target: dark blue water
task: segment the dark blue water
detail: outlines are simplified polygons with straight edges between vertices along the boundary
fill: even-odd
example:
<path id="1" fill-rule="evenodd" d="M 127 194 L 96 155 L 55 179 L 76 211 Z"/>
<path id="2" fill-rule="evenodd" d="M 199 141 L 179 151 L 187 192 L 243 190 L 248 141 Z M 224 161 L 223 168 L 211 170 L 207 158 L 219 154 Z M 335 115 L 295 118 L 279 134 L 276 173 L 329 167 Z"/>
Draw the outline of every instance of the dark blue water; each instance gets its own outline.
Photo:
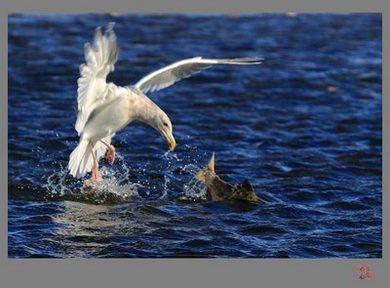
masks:
<path id="1" fill-rule="evenodd" d="M 124 15 L 58 15 L 40 16 L 12 15 L 9 19 L 9 126 L 8 243 L 9 257 L 270 257 L 312 258 L 335 257 L 382 257 L 382 52 L 382 22 L 380 14 L 299 14 L 294 18 L 280 13 L 246 16 Z M 83 181 L 77 181 L 67 174 L 66 167 L 69 155 L 79 141 L 74 128 L 78 67 L 83 61 L 83 45 L 92 38 L 96 26 L 104 26 L 111 21 L 116 21 L 115 29 L 121 49 L 115 72 L 108 79 L 119 85 L 130 85 L 147 73 L 183 58 L 198 56 L 223 58 L 260 56 L 265 58 L 264 65 L 249 67 L 217 66 L 150 96 L 165 110 L 172 120 L 178 145 L 174 153 L 166 153 L 166 142 L 155 130 L 140 124 L 130 125 L 112 140 L 120 157 L 113 167 L 101 160 L 104 182 L 98 190 L 83 189 Z M 256 206 L 241 203 L 199 202 L 205 188 L 194 180 L 195 171 L 206 164 L 213 151 L 217 152 L 216 169 L 223 178 L 233 183 L 250 179 L 258 194 L 268 202 Z M 194 201 L 179 201 L 180 196 L 187 196 Z"/>

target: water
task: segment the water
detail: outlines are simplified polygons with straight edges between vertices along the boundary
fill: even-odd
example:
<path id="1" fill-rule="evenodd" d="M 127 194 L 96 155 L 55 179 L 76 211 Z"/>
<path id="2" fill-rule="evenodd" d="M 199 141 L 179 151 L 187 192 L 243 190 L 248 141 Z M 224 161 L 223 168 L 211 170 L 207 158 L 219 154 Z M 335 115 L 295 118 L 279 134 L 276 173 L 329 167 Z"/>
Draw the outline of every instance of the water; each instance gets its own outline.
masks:
<path id="1" fill-rule="evenodd" d="M 280 13 L 244 16 L 202 15 L 15 15 L 9 16 L 9 128 L 8 241 L 9 257 L 252 257 L 267 258 L 382 257 L 382 120 L 381 95 L 382 70 L 381 18 L 380 14 L 299 14 L 294 18 Z M 228 58 L 260 56 L 266 59 L 262 66 L 248 67 L 217 66 L 150 96 L 170 115 L 178 145 L 174 153 L 167 153 L 165 140 L 153 129 L 139 124 L 128 126 L 113 139 L 119 157 L 114 167 L 101 160 L 104 183 L 97 189 L 68 175 L 66 169 L 69 154 L 77 144 L 78 138 L 74 128 L 78 67 L 83 61 L 83 45 L 92 38 L 95 27 L 104 26 L 111 21 L 116 21 L 115 29 L 121 49 L 116 69 L 109 79 L 119 85 L 130 85 L 147 73 L 177 60 L 196 56 Z M 193 178 L 196 171 L 206 164 L 215 150 L 217 172 L 227 181 L 238 182 L 249 178 L 258 193 L 267 202 L 257 206 L 203 201 L 205 188 Z"/>

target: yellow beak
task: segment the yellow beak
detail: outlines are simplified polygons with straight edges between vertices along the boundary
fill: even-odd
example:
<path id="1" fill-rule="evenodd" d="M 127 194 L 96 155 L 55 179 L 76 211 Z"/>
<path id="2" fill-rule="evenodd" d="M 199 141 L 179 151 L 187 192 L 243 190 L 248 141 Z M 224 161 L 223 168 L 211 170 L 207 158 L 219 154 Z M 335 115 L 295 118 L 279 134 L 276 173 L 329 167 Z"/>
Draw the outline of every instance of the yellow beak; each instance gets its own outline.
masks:
<path id="1" fill-rule="evenodd" d="M 163 136 L 165 136 L 167 141 L 169 150 L 172 151 L 175 149 L 176 145 L 176 141 L 172 134 L 166 134 Z"/>

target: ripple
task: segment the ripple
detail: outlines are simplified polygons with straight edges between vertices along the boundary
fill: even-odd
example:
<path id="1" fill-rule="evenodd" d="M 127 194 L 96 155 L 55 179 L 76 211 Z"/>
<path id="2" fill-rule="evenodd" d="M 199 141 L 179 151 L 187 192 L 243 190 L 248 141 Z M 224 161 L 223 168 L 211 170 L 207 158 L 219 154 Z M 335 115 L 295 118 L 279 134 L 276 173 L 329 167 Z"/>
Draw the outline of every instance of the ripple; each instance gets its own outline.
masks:
<path id="1" fill-rule="evenodd" d="M 139 206 L 135 208 L 135 212 L 136 211 L 141 214 L 146 216 L 150 215 L 154 216 L 169 217 L 173 215 L 158 208 L 147 204 L 143 204 L 142 206 Z"/>
<path id="2" fill-rule="evenodd" d="M 299 14 L 295 19 L 282 14 L 264 14 L 233 17 L 222 15 L 141 15 L 127 14 L 33 15 L 11 14 L 9 20 L 8 163 L 8 250 L 10 258 L 61 258 L 197 257 L 318 258 L 328 257 L 369 258 L 382 257 L 382 22 L 379 14 Z M 113 142 L 117 149 L 118 159 L 111 167 L 104 159 L 100 163 L 104 182 L 94 186 L 85 179 L 75 180 L 67 171 L 68 156 L 79 140 L 74 125 L 76 117 L 76 82 L 84 43 L 89 40 L 95 27 L 111 21 L 117 22 L 115 28 L 121 47 L 119 59 L 109 81 L 122 85 L 132 83 L 153 70 L 180 59 L 201 55 L 205 57 L 262 57 L 266 59 L 261 66 L 249 67 L 218 66 L 207 70 L 150 96 L 171 117 L 178 146 L 175 152 L 166 153 L 166 142 L 154 129 L 134 123 L 116 135 Z M 250 180 L 258 195 L 267 201 L 261 205 L 248 205 L 244 203 L 205 201 L 206 186 L 195 179 L 196 172 L 206 164 L 212 152 L 216 152 L 216 171 L 221 178 L 232 183 Z M 50 35 L 43 46 L 41 35 L 44 29 Z"/>
<path id="3" fill-rule="evenodd" d="M 268 234 L 282 234 L 288 232 L 283 229 L 272 226 L 262 225 L 255 225 L 253 226 L 245 227 L 240 229 L 239 231 L 242 233 L 249 234 L 249 235 Z"/>
<path id="4" fill-rule="evenodd" d="M 350 210 L 366 210 L 370 208 L 370 207 L 367 206 L 362 204 L 355 201 L 348 202 L 344 201 L 337 201 L 324 205 L 324 207 L 335 209 Z"/>

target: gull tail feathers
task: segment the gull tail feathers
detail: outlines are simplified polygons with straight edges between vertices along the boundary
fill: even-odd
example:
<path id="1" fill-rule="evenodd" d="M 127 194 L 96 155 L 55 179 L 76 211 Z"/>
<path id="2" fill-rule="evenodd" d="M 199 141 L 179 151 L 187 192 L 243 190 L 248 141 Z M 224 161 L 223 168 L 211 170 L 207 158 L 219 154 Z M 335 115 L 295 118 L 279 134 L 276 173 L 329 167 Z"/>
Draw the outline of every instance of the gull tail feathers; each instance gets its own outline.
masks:
<path id="1" fill-rule="evenodd" d="M 93 167 L 93 154 L 92 156 L 93 150 L 90 144 L 89 140 L 81 140 L 79 144 L 73 151 L 70 156 L 69 164 L 68 165 L 68 169 L 70 170 L 70 174 L 74 177 L 79 178 L 83 177 L 86 173 L 91 171 Z"/>

